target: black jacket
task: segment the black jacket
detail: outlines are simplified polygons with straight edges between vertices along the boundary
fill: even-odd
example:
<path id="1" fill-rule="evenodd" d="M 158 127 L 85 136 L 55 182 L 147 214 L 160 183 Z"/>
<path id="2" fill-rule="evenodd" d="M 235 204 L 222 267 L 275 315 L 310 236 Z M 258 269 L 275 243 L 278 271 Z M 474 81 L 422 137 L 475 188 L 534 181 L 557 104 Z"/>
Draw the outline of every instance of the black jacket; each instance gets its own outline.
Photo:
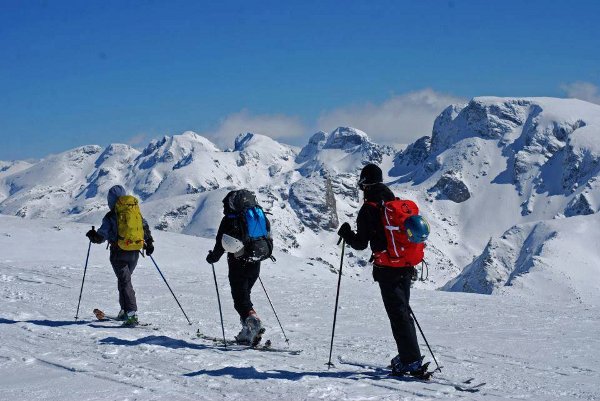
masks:
<path id="1" fill-rule="evenodd" d="M 215 245 L 212 252 L 217 258 L 221 258 L 225 251 L 222 245 L 222 240 L 223 234 L 229 235 L 235 238 L 242 238 L 243 236 L 241 230 L 242 228 L 237 215 L 232 213 L 230 210 L 225 209 L 224 212 L 225 215 L 222 219 L 216 236 L 216 240 Z M 270 224 L 269 220 L 265 215 L 266 221 L 267 230 L 270 231 Z M 234 256 L 231 254 L 227 256 Z"/>
<path id="2" fill-rule="evenodd" d="M 387 249 L 387 242 L 383 224 L 381 220 L 381 215 L 379 209 L 364 203 L 359 212 L 357 219 L 357 229 L 356 233 L 352 232 L 346 240 L 348 245 L 357 250 L 362 250 L 366 249 L 370 242 L 372 252 L 378 252 Z M 383 201 L 390 201 L 395 199 L 393 192 L 383 183 L 371 185 L 364 193 L 364 198 L 365 202 L 374 202 L 379 204 Z"/>

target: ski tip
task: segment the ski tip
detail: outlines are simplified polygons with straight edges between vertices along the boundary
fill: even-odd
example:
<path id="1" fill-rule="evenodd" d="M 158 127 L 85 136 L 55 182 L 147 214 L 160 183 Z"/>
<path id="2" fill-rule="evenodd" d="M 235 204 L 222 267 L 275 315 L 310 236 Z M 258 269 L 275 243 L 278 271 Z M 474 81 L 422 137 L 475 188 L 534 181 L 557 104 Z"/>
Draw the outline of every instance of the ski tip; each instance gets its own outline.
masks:
<path id="1" fill-rule="evenodd" d="M 93 311 L 93 313 L 96 317 L 98 320 L 102 320 L 106 317 L 105 316 L 104 312 L 96 308 Z"/>

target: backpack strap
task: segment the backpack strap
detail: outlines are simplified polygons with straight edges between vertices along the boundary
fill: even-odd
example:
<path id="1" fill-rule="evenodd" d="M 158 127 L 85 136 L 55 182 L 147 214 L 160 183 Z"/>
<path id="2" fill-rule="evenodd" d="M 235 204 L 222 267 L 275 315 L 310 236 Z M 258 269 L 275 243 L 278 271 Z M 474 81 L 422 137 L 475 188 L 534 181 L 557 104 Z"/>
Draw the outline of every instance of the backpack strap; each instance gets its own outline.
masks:
<path id="1" fill-rule="evenodd" d="M 366 201 L 365 199 L 364 204 L 367 205 L 374 207 L 378 209 L 384 204 L 382 203 L 383 204 L 376 203 L 378 202 Z"/>

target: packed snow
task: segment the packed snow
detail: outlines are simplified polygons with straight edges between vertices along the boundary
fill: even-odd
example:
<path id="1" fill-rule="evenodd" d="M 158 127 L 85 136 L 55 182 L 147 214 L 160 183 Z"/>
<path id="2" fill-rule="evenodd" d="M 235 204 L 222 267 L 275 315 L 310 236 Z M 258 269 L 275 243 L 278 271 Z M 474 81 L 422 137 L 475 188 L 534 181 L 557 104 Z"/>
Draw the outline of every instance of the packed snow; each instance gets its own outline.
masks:
<path id="1" fill-rule="evenodd" d="M 525 399 L 564 400 L 599 399 L 600 327 L 597 310 L 574 300 L 549 303 L 523 293 L 513 296 L 494 296 L 413 289 L 412 306 L 443 371 L 429 383 L 399 381 L 369 366 L 385 368 L 395 353 L 391 330 L 375 283 L 344 274 L 341 285 L 340 304 L 333 353 L 334 368 L 327 368 L 337 274 L 278 251 L 278 263 L 264 263 L 261 277 L 290 340 L 289 349 L 303 351 L 299 355 L 251 350 L 229 349 L 195 337 L 196 331 L 218 337 L 222 334 L 211 268 L 203 259 L 213 242 L 187 235 L 157 232 L 155 259 L 193 323 L 190 327 L 152 263 L 143 258 L 133 276 L 141 319 L 153 325 L 131 329 L 120 328 L 116 323 L 95 321 L 91 309 L 99 308 L 110 314 L 118 311 L 116 280 L 108 262 L 108 253 L 103 246 L 92 246 L 78 321 L 74 319 L 87 250 L 86 225 L 49 220 L 30 220 L 0 215 L 0 259 L 1 301 L 0 330 L 0 399 L 7 400 L 208 400 L 269 399 L 304 400 L 367 400 L 461 399 L 478 400 Z M 276 348 L 286 349 L 284 338 L 259 283 L 253 291 L 254 305 L 268 328 L 264 339 L 271 339 Z M 237 334 L 239 324 L 228 289 L 226 266 L 220 261 L 216 266 L 227 337 Z M 461 382 L 472 377 L 472 384 L 486 383 L 475 393 L 462 392 L 442 380 Z M 432 360 L 424 343 L 421 352 Z"/>

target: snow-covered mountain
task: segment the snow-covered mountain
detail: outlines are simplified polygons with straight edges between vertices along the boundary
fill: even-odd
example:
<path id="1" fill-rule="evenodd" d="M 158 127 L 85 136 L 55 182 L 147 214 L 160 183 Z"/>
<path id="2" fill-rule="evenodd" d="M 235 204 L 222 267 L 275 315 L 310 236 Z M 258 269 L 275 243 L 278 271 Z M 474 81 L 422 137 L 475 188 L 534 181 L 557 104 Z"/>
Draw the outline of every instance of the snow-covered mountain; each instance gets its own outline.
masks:
<path id="1" fill-rule="evenodd" d="M 488 293 L 499 286 L 514 285 L 515 280 L 507 280 L 507 272 L 528 272 L 512 254 L 523 246 L 523 241 L 505 232 L 518 224 L 513 230 L 524 235 L 532 230 L 537 233 L 549 231 L 539 227 L 555 227 L 559 237 L 570 232 L 575 235 L 577 226 L 587 227 L 587 234 L 592 234 L 593 220 L 600 207 L 600 106 L 577 100 L 542 98 L 511 99 L 485 97 L 472 99 L 468 104 L 450 106 L 436 119 L 431 137 L 423 137 L 398 154 L 390 174 L 395 177 L 395 190 L 425 201 L 421 204 L 433 227 L 432 247 L 435 263 L 447 265 L 461 275 L 445 288 Z M 494 238 L 507 235 L 516 238 L 509 255 L 499 255 Z M 552 264 L 539 268 L 563 270 L 571 268 L 569 259 L 557 257 Z M 596 260 L 595 247 L 582 248 L 582 259 Z M 554 235 L 536 237 L 536 247 L 545 247 Z M 522 249 L 527 259 L 536 256 L 533 247 L 526 246 Z M 572 220 L 563 217 L 587 216 Z M 586 229 L 581 229 L 581 235 L 586 235 Z M 561 219 L 551 223 L 545 221 Z"/>
<path id="2" fill-rule="evenodd" d="M 512 294 L 526 292 L 546 301 L 564 303 L 574 299 L 593 305 L 600 305 L 600 266 L 597 262 L 600 258 L 600 233 L 598 229 L 600 222 L 600 214 L 596 213 L 590 216 L 579 216 L 571 218 L 562 218 L 514 226 L 499 237 L 494 237 L 489 241 L 484 250 L 460 275 L 445 286 L 446 290 L 473 292 L 488 294 L 497 293 L 505 293 Z"/>
<path id="3" fill-rule="evenodd" d="M 426 255 L 431 272 L 429 280 L 417 286 L 446 289 L 490 293 L 520 281 L 506 278 L 516 271 L 522 276 L 537 277 L 510 255 L 530 250 L 521 240 L 524 233 L 545 231 L 541 227 L 554 227 L 561 237 L 563 221 L 566 232 L 576 233 L 577 220 L 590 230 L 600 203 L 600 106 L 573 99 L 480 97 L 463 104 L 450 106 L 436 119 L 431 136 L 422 137 L 401 151 L 372 142 L 366 133 L 350 127 L 340 127 L 330 133 L 317 132 L 301 150 L 282 144 L 268 137 L 249 133 L 238 136 L 231 149 L 221 150 L 206 138 L 190 132 L 153 141 L 141 152 L 126 145 L 115 144 L 103 149 L 97 146 L 85 146 L 52 156 L 33 164 L 3 165 L 0 175 L 0 213 L 31 218 L 48 217 L 97 224 L 106 210 L 105 194 L 112 184 L 121 183 L 143 200 L 143 212 L 155 229 L 213 237 L 221 217 L 222 199 L 229 190 L 242 187 L 253 189 L 266 209 L 271 212 L 277 247 L 281 250 L 335 268 L 340 252 L 335 246 L 337 226 L 345 221 L 354 222 L 360 201 L 356 180 L 361 167 L 370 161 L 381 165 L 387 182 L 398 196 L 416 200 L 433 227 Z M 368 280 L 370 273 L 363 268 L 369 253 L 349 250 L 349 274 L 358 274 Z M 492 263 L 485 262 L 504 234 L 514 238 L 507 255 L 500 255 L 496 247 Z M 543 247 L 555 237 L 540 235 L 536 246 Z M 541 269 L 561 269 L 558 259 Z M 596 257 L 583 249 L 582 259 Z"/>
<path id="4" fill-rule="evenodd" d="M 229 190 L 244 187 L 253 189 L 266 209 L 271 212 L 276 244 L 281 250 L 301 255 L 306 251 L 329 266 L 337 257 L 334 242 L 340 216 L 353 216 L 357 207 L 356 174 L 365 163 L 372 159 L 390 166 L 395 152 L 391 147 L 374 144 L 364 132 L 348 127 L 341 127 L 330 133 L 317 133 L 302 150 L 279 143 L 268 137 L 249 133 L 238 136 L 232 149 L 223 151 L 207 139 L 192 132 L 188 132 L 152 141 L 141 152 L 127 145 L 113 144 L 104 149 L 97 146 L 86 146 L 48 157 L 37 163 L 9 174 L 9 170 L 0 177 L 0 186 L 6 194 L 0 204 L 0 213 L 30 218 L 56 218 L 97 224 L 106 211 L 106 193 L 113 184 L 120 183 L 142 199 L 144 213 L 154 229 L 213 237 L 222 215 L 222 199 Z M 312 252 L 315 246 L 323 247 L 323 252 Z"/>

